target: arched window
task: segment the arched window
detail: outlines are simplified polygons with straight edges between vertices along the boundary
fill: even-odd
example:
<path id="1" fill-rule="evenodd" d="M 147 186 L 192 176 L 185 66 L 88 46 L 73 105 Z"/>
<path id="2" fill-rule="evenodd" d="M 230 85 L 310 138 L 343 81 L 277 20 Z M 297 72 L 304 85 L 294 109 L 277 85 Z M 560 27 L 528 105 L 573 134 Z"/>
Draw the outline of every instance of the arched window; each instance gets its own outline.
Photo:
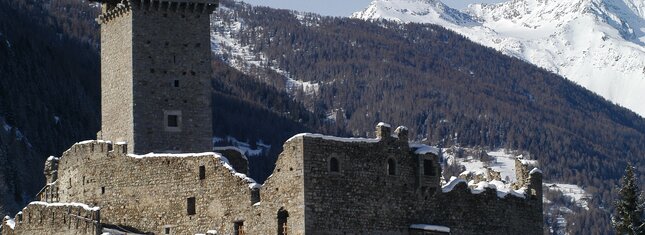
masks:
<path id="1" fill-rule="evenodd" d="M 329 171 L 332 172 L 340 172 L 339 161 L 335 157 L 331 157 L 329 161 Z"/>
<path id="2" fill-rule="evenodd" d="M 280 235 L 287 235 L 289 230 L 288 223 L 287 219 L 289 216 L 288 212 L 282 208 L 278 211 L 277 217 L 278 221 L 278 229 L 277 234 Z"/>
<path id="3" fill-rule="evenodd" d="M 387 162 L 387 166 L 388 174 L 391 175 L 396 175 L 396 162 L 395 160 L 390 158 Z"/>

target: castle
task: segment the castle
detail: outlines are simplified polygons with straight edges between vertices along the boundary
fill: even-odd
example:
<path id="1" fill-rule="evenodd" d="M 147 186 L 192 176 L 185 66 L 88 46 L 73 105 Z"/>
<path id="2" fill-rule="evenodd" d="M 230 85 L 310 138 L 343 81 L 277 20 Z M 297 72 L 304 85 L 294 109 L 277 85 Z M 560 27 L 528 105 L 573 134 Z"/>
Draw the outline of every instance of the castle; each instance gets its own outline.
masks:
<path id="1" fill-rule="evenodd" d="M 376 139 L 344 138 L 311 134 L 299 134 L 286 141 L 271 176 L 261 185 L 247 176 L 248 161 L 244 155 L 234 150 L 212 152 L 211 135 L 210 87 L 209 14 L 218 6 L 215 0 L 101 0 L 102 12 L 98 20 L 101 25 L 102 83 L 102 129 L 96 140 L 77 143 L 59 157 L 48 157 L 44 172 L 48 183 L 38 195 L 39 201 L 31 203 L 13 218 L 5 217 L 2 222 L 2 235 L 27 234 L 272 234 L 413 234 L 542 234 L 542 173 L 518 161 L 516 190 L 502 192 L 491 186 L 472 188 L 462 179 L 454 179 L 442 185 L 439 151 L 429 146 L 408 143 L 408 130 L 402 126 L 393 131 L 389 125 L 381 123 L 376 128 Z"/>

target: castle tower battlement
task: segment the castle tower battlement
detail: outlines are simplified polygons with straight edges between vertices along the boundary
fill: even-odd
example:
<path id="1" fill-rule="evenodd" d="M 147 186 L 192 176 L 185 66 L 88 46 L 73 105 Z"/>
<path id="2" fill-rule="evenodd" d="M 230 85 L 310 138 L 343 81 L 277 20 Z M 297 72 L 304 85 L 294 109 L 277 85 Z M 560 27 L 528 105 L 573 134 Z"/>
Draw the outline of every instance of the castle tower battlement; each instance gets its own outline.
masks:
<path id="1" fill-rule="evenodd" d="M 102 126 L 97 138 L 115 142 L 128 142 L 128 153 L 170 152 L 200 152 L 211 151 L 212 125 L 211 97 L 210 28 L 210 15 L 218 4 L 218 0 L 180 0 L 168 1 L 146 0 L 98 0 L 102 7 L 102 12 L 97 20 L 101 25 L 101 50 Z"/>

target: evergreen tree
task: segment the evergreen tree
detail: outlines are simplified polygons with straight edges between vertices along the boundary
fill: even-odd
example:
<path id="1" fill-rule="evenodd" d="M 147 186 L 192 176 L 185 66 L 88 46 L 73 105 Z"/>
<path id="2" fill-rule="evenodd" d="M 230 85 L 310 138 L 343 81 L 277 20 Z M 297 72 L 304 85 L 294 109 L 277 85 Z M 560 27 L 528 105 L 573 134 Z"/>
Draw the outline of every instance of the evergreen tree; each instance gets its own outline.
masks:
<path id="1" fill-rule="evenodd" d="M 634 167 L 629 163 L 622 179 L 622 187 L 619 191 L 619 199 L 615 202 L 616 210 L 616 214 L 612 220 L 612 223 L 618 234 L 623 235 L 641 235 L 645 234 L 644 218 L 643 213 L 644 208 L 643 199 L 640 194 L 640 190 L 636 181 L 634 173 Z"/>

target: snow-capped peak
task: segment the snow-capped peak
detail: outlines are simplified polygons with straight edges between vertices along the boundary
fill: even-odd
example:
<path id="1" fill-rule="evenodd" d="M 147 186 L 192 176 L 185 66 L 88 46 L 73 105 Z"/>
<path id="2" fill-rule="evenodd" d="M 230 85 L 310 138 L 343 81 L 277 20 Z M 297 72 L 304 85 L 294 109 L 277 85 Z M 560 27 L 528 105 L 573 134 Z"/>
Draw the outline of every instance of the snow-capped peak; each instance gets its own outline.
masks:
<path id="1" fill-rule="evenodd" d="M 450 8 L 438 0 L 374 0 L 364 11 L 355 13 L 351 17 L 367 20 L 386 19 L 404 23 L 412 22 L 437 24 L 459 33 L 480 44 L 494 48 L 508 55 L 514 56 L 559 74 L 581 85 L 618 104 L 628 108 L 645 117 L 645 51 L 645 0 L 512 0 L 496 4 L 473 4 L 463 11 Z"/>

